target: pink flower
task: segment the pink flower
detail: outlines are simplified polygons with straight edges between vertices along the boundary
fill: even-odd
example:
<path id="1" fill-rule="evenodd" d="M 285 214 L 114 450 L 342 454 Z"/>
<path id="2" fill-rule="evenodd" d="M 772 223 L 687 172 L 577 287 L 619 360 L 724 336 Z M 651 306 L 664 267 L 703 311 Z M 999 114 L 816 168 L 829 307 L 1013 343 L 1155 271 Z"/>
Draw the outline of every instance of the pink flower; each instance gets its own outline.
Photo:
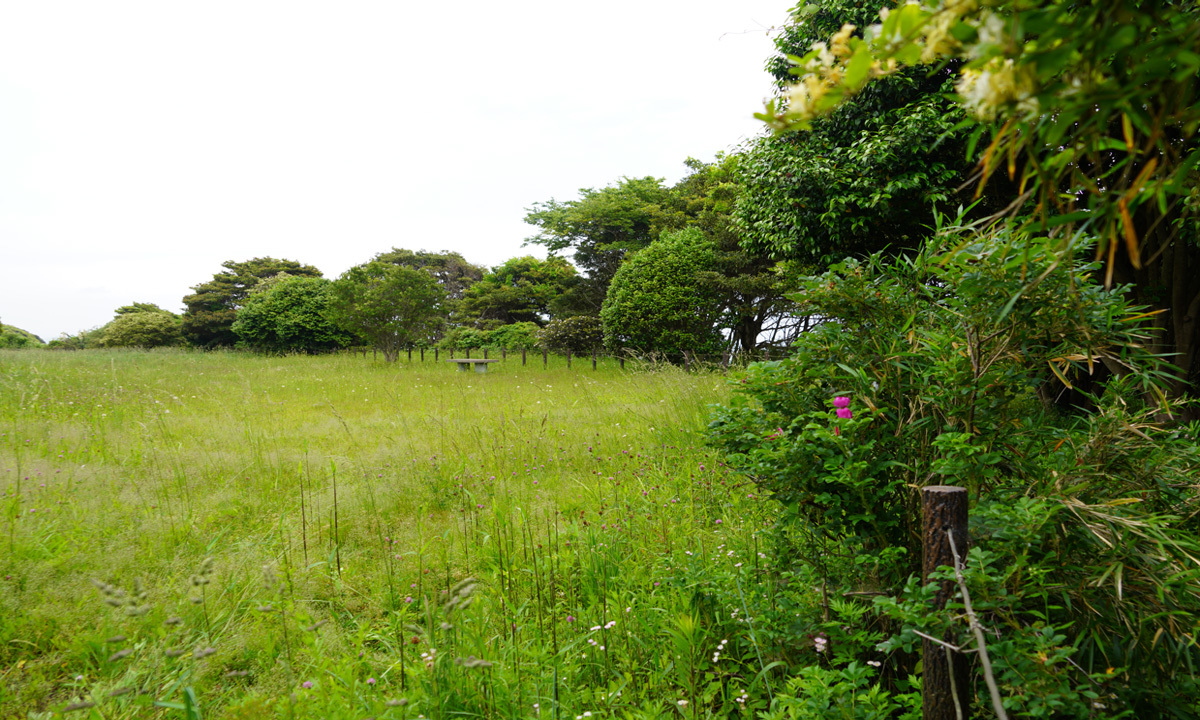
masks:
<path id="1" fill-rule="evenodd" d="M 833 399 L 833 404 L 835 408 L 848 408 L 850 404 L 850 398 L 845 396 L 838 396 Z"/>
<path id="2" fill-rule="evenodd" d="M 851 419 L 853 416 L 853 412 L 848 408 L 842 407 L 836 408 L 836 414 L 838 418 L 843 419 Z"/>

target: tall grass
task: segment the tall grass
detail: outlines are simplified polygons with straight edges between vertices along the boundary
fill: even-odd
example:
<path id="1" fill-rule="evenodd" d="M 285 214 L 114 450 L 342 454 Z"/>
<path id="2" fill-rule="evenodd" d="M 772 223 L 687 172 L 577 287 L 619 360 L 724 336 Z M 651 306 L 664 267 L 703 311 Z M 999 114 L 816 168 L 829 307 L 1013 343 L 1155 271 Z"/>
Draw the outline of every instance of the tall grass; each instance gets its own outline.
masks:
<path id="1" fill-rule="evenodd" d="M 770 520 L 751 492 L 734 484 L 698 439 L 707 405 L 727 399 L 725 376 L 666 367 L 573 366 L 510 357 L 481 376 L 428 360 L 387 364 L 353 356 L 266 358 L 229 353 L 0 351 L 0 482 L 5 550 L 0 557 L 0 716 L 51 717 L 63 712 L 95 717 L 410 717 L 741 716 L 769 695 L 771 651 L 754 644 L 748 629 L 755 606 L 774 603 L 774 590 L 759 572 L 755 532 Z"/>

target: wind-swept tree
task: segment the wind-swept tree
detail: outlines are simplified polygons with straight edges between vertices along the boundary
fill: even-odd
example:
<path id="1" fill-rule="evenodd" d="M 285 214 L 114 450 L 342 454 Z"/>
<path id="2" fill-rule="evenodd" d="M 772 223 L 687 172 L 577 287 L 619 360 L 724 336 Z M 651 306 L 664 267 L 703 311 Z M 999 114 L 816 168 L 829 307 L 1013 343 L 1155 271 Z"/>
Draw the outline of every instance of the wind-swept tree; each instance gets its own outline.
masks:
<path id="1" fill-rule="evenodd" d="M 321 277 L 321 273 L 316 267 L 289 260 L 264 257 L 241 262 L 229 261 L 222 263 L 225 270 L 214 275 L 212 280 L 193 287 L 194 293 L 183 298 L 186 309 L 182 318 L 182 332 L 187 342 L 200 347 L 231 347 L 237 342 L 237 335 L 231 330 L 237 311 L 243 301 L 260 280 L 285 272 L 292 276 Z"/>

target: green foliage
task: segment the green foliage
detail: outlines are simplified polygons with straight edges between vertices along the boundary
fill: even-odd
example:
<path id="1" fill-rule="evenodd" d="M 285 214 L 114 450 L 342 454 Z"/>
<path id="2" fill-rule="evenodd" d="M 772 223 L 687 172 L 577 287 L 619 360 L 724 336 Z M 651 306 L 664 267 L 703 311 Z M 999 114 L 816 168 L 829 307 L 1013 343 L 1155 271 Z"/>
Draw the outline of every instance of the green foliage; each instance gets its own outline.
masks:
<path id="1" fill-rule="evenodd" d="M 317 268 L 294 261 L 266 257 L 241 262 L 227 261 L 221 264 L 227 269 L 214 275 L 212 280 L 193 287 L 194 293 L 183 298 L 186 309 L 182 318 L 182 331 L 185 339 L 191 344 L 202 347 L 231 347 L 239 340 L 231 327 L 244 300 L 260 281 L 281 273 L 287 273 L 292 276 L 321 277 L 321 273 Z"/>
<path id="2" fill-rule="evenodd" d="M 583 190 L 581 199 L 564 203 L 550 202 L 537 206 L 525 219 L 543 230 L 529 241 L 548 246 L 552 254 L 573 248 L 575 262 L 588 276 L 568 285 L 550 305 L 550 314 L 557 317 L 575 314 L 597 315 L 619 265 L 635 252 L 656 242 L 664 231 L 692 228 L 703 234 L 713 246 L 713 259 L 697 277 L 710 296 L 711 311 L 722 315 L 718 323 L 728 330 L 733 341 L 744 350 L 753 350 L 761 341 L 785 344 L 801 325 L 791 313 L 793 305 L 785 299 L 791 273 L 781 271 L 776 260 L 761 251 L 746 249 L 731 222 L 731 213 L 743 190 L 741 167 L 743 156 L 719 154 L 711 164 L 688 158 L 689 174 L 673 187 L 665 187 L 655 178 L 627 179 L 602 191 Z"/>
<path id="3" fill-rule="evenodd" d="M 713 293 L 701 280 L 700 273 L 713 269 L 714 249 L 698 230 L 690 228 L 663 236 L 658 242 L 632 256 L 615 275 L 601 311 L 605 342 L 612 350 L 627 348 L 640 352 L 658 352 L 672 359 L 679 359 L 685 352 L 702 354 L 719 353 L 724 344 L 716 324 L 720 310 Z"/>
<path id="4" fill-rule="evenodd" d="M 961 116 L 943 96 L 952 89 L 945 71 L 926 78 L 923 72 L 889 79 L 830 116 L 815 122 L 809 133 L 761 136 L 748 145 L 741 163 L 744 188 L 733 214 L 734 224 L 750 251 L 775 258 L 827 264 L 852 255 L 861 255 L 885 249 L 895 252 L 914 248 L 931 232 L 931 211 L 957 199 L 956 189 L 966 180 L 970 167 L 964 156 L 965 133 L 951 133 Z"/>
<path id="5" fill-rule="evenodd" d="M 231 328 L 240 339 L 240 344 L 258 351 L 270 353 L 304 352 L 309 353 L 335 349 L 349 345 L 353 338 L 336 324 L 331 316 L 331 282 L 323 278 L 286 276 L 282 273 L 259 284 L 244 301 Z"/>
<path id="6" fill-rule="evenodd" d="M 762 342 L 769 344 L 787 344 L 804 325 L 794 314 L 794 305 L 786 296 L 793 287 L 794 271 L 765 254 L 748 251 L 732 224 L 731 212 L 746 190 L 742 173 L 745 155 L 719 155 L 713 164 L 690 159 L 685 164 L 693 171 L 672 189 L 688 217 L 688 226 L 700 230 L 714 244 L 714 261 L 711 269 L 702 271 L 699 278 L 713 295 L 722 315 L 719 324 L 728 330 L 731 341 L 741 350 L 751 352 Z"/>
<path id="7" fill-rule="evenodd" d="M 146 312 L 159 313 L 165 313 L 174 317 L 178 317 L 173 313 L 164 309 L 153 303 L 147 303 L 135 302 L 129 305 L 120 307 L 115 310 L 115 314 L 119 316 L 124 315 Z"/>
<path id="8" fill-rule="evenodd" d="M 550 351 L 565 353 L 568 350 L 576 354 L 586 354 L 598 349 L 603 345 L 604 336 L 602 323 L 599 317 L 588 315 L 578 315 L 551 321 L 538 332 L 538 345 Z"/>
<path id="9" fill-rule="evenodd" d="M 872 682 L 877 673 L 875 669 L 857 661 L 851 661 L 844 667 L 835 669 L 814 665 L 804 667 L 788 681 L 786 691 L 778 696 L 769 711 L 761 716 L 764 720 L 826 720 L 832 718 L 848 720 L 882 720 L 890 717 L 905 720 L 918 720 L 921 716 L 921 699 L 919 691 L 895 695 Z"/>
<path id="10" fill-rule="evenodd" d="M 59 350 L 77 350 L 101 347 L 103 338 L 102 327 L 94 327 L 74 334 L 64 333 L 59 337 L 47 343 L 47 348 Z"/>
<path id="11" fill-rule="evenodd" d="M 558 299 L 578 283 L 576 269 L 562 257 L 551 257 L 545 260 L 525 256 L 511 259 L 489 271 L 482 279 L 467 290 L 460 307 L 459 322 L 483 329 L 521 322 L 546 323 Z"/>
<path id="12" fill-rule="evenodd" d="M 758 254 L 826 265 L 849 256 L 859 256 L 886 249 L 895 252 L 912 249 L 931 233 L 930 220 L 933 209 L 961 200 L 958 189 L 970 176 L 972 161 L 966 154 L 967 132 L 958 127 L 964 112 L 947 96 L 953 89 L 954 67 L 921 66 L 872 82 L 833 112 L 807 122 L 808 132 L 760 136 L 747 144 L 741 164 L 744 188 L 732 217 L 745 246 Z M 793 59 L 808 52 L 814 43 L 826 41 L 846 23 L 861 28 L 877 18 L 883 0 L 820 0 L 798 6 L 794 20 L 783 28 L 775 42 L 780 54 L 769 60 L 768 68 L 782 86 L 792 80 Z M 979 212 L 994 205 L 990 194 Z"/>
<path id="13" fill-rule="evenodd" d="M 429 272 L 404 266 L 372 262 L 352 268 L 341 275 L 331 286 L 330 316 L 346 331 L 363 338 L 381 351 L 389 362 L 397 361 L 401 348 L 431 344 L 445 321 L 445 290 Z"/>
<path id="14" fill-rule="evenodd" d="M 492 330 L 480 330 L 469 327 L 458 327 L 447 332 L 437 343 L 438 347 L 455 350 L 490 349 L 498 350 L 502 348 L 511 350 L 532 349 L 537 346 L 539 326 L 532 322 L 519 322 L 500 326 Z"/>
<path id="15" fill-rule="evenodd" d="M 29 332 L 13 326 L 0 323 L 0 348 L 15 348 L 38 347 L 45 344 L 39 337 Z"/>
<path id="16" fill-rule="evenodd" d="M 662 230 L 682 227 L 684 219 L 677 201 L 657 177 L 624 178 L 615 185 L 598 190 L 588 188 L 580 189 L 580 199 L 563 202 L 552 200 L 534 204 L 524 221 L 539 228 L 539 233 L 527 241 L 546 246 L 553 255 L 571 249 L 575 264 L 587 274 L 587 282 L 576 291 L 573 302 L 577 310 L 589 314 L 596 314 L 605 297 L 608 285 L 627 254 L 645 247 L 658 238 Z"/>
<path id="17" fill-rule="evenodd" d="M 435 277 L 446 293 L 448 301 L 454 302 L 462 299 L 468 288 L 483 278 L 485 272 L 483 268 L 468 262 L 460 253 L 449 251 L 432 252 L 423 250 L 414 252 L 406 249 L 394 248 L 387 252 L 376 255 L 374 261 L 425 270 Z"/>
<path id="18" fill-rule="evenodd" d="M 953 625 L 963 646 L 973 643 L 957 610 L 931 615 L 911 576 L 919 571 L 921 535 L 918 489 L 927 484 L 965 485 L 976 500 L 973 561 L 981 565 L 967 579 L 986 627 L 1000 629 L 992 655 L 1013 707 L 1038 717 L 1058 712 L 1085 716 L 1094 697 L 1088 676 L 1118 674 L 1103 695 L 1103 703 L 1144 716 L 1152 708 L 1182 709 L 1195 684 L 1186 668 L 1200 659 L 1184 631 L 1200 618 L 1194 483 L 1188 479 L 1200 466 L 1196 432 L 1158 427 L 1151 418 L 1179 410 L 1159 403 L 1172 376 L 1147 346 L 1146 318 L 1122 287 L 1108 292 L 1093 278 L 1098 266 L 1063 261 L 1056 240 L 1005 228 L 977 236 L 947 228 L 940 245 L 913 258 L 849 260 L 806 282 L 797 302 L 825 322 L 799 339 L 794 358 L 752 367 L 740 387 L 745 400 L 717 413 L 710 432 L 731 463 L 783 505 L 776 533 L 779 571 L 815 572 L 834 598 L 842 592 L 904 595 L 907 609 L 863 618 L 875 630 L 904 625 L 936 634 Z M 1063 412 L 1051 402 L 1061 382 L 1112 367 L 1122 378 L 1083 406 Z M 903 629 L 886 647 L 911 651 L 914 635 Z M 904 676 L 915 668 L 900 652 L 890 658 Z M 834 397 L 846 398 L 850 407 L 835 413 Z"/>
<path id="19" fill-rule="evenodd" d="M 1156 318 L 1158 351 L 1171 354 L 1182 373 L 1172 390 L 1175 395 L 1200 384 L 1200 323 L 1195 322 L 1200 301 L 1200 233 L 1195 191 L 1200 155 L 1200 97 L 1196 78 L 1200 68 L 1200 8 L 1193 2 L 1142 2 L 1131 0 L 1097 3 L 1004 0 L 982 4 L 932 0 L 901 5 L 876 24 L 861 29 L 862 37 L 835 36 L 795 59 L 799 81 L 787 90 L 787 104 L 772 103 L 763 119 L 779 130 L 815 128 L 849 98 L 851 108 L 876 85 L 870 78 L 913 72 L 905 66 L 941 62 L 955 84 L 957 106 L 968 113 L 958 132 L 969 132 L 966 157 L 979 160 L 979 192 L 1009 183 L 992 215 L 1019 214 L 1041 232 L 1052 228 L 1064 242 L 1082 232 L 1098 239 L 1097 256 L 1107 258 L 1106 283 L 1132 283 L 1139 301 L 1169 311 Z"/>
<path id="20" fill-rule="evenodd" d="M 482 348 L 489 345 L 490 332 L 468 327 L 459 327 L 446 332 L 436 344 L 439 348 L 455 350 L 468 350 Z"/>
<path id="21" fill-rule="evenodd" d="M 104 347 L 128 347 L 149 348 L 179 345 L 183 340 L 178 317 L 166 311 L 139 309 L 128 311 L 127 306 L 118 310 L 118 316 L 100 329 L 100 345 Z"/>
<path id="22" fill-rule="evenodd" d="M 540 328 L 535 322 L 519 322 L 501 326 L 494 329 L 488 333 L 488 342 L 487 347 L 504 348 L 511 350 L 532 350 L 538 346 L 538 335 Z"/>

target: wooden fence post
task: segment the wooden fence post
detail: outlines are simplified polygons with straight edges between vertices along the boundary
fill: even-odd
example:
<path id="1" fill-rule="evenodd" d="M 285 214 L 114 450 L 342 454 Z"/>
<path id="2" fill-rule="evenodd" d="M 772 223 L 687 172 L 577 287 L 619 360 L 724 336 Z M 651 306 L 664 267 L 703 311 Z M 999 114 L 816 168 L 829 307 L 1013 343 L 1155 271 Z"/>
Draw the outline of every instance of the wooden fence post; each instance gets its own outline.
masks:
<path id="1" fill-rule="evenodd" d="M 592 362 L 593 370 L 597 370 L 597 352 L 594 348 L 592 355 Z"/>
<path id="2" fill-rule="evenodd" d="M 502 354 L 501 358 L 502 362 L 506 362 L 506 348 L 502 346 L 501 350 Z"/>
<path id="3" fill-rule="evenodd" d="M 567 367 L 569 369 L 571 369 L 572 355 L 572 351 L 568 348 L 566 353 Z"/>
<path id="4" fill-rule="evenodd" d="M 620 369 L 624 370 L 625 364 L 625 359 L 624 355 L 620 355 L 619 358 Z"/>
<path id="5" fill-rule="evenodd" d="M 684 368 L 685 372 L 690 370 L 690 361 L 688 352 L 684 351 L 683 355 L 684 361 Z"/>
<path id="6" fill-rule="evenodd" d="M 543 349 L 543 359 L 544 369 L 548 368 L 548 350 Z"/>
<path id="7" fill-rule="evenodd" d="M 488 348 L 485 347 L 483 350 L 483 358 L 486 359 L 488 358 Z"/>
<path id="8" fill-rule="evenodd" d="M 424 362 L 425 348 L 421 346 L 420 351 L 420 360 L 422 363 Z"/>
<path id="9" fill-rule="evenodd" d="M 521 353 L 522 351 L 521 359 L 522 357 L 522 366 L 524 367 L 526 364 L 526 348 L 523 347 Z"/>
<path id="10" fill-rule="evenodd" d="M 468 347 L 465 352 L 465 359 L 470 359 L 471 355 L 471 349 L 472 348 Z"/>
<path id="11" fill-rule="evenodd" d="M 965 558 L 968 547 L 968 493 L 965 488 L 956 486 L 926 486 L 921 490 L 923 531 L 923 582 L 928 582 L 928 575 L 941 566 L 954 566 L 955 562 L 947 532 L 952 533 L 961 558 Z M 923 720 L 969 720 L 969 674 L 966 656 L 925 638 L 922 643 L 923 665 Z M 935 608 L 941 611 L 955 590 L 955 581 L 949 580 L 943 582 L 935 597 Z"/>
<path id="12" fill-rule="evenodd" d="M 412 358 L 412 350 L 411 345 L 408 349 L 407 354 L 408 355 L 407 359 L 411 364 Z"/>

